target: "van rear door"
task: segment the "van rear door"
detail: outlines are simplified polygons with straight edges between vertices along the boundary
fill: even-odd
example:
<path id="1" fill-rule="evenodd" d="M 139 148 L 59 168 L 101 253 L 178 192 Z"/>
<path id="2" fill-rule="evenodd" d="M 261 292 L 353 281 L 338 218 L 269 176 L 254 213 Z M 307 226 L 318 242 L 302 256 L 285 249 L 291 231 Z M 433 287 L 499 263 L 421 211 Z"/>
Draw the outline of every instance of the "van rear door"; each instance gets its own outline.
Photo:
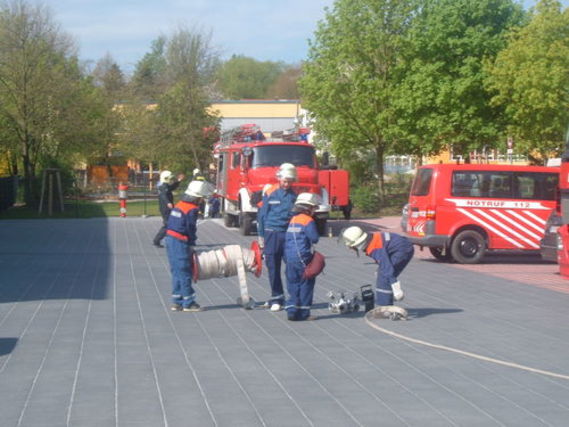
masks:
<path id="1" fill-rule="evenodd" d="M 425 236 L 426 230 L 426 224 L 430 216 L 434 214 L 435 189 L 433 184 L 434 180 L 435 170 L 433 167 L 422 167 L 417 170 L 417 174 L 413 182 L 409 199 L 407 227 L 406 233 L 411 237 L 421 237 Z"/>

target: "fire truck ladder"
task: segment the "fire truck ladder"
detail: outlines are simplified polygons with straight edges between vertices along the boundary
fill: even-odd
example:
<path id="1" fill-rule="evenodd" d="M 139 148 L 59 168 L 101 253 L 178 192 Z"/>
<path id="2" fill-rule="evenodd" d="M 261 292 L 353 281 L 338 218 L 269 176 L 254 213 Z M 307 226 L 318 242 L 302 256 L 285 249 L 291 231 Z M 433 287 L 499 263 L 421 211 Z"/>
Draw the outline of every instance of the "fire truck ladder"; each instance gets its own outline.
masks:
<path id="1" fill-rule="evenodd" d="M 254 124 L 246 124 L 228 130 L 222 133 L 220 140 L 222 146 L 227 146 L 233 143 L 238 142 L 248 142 L 254 139 L 251 137 L 261 129 L 258 125 Z"/>

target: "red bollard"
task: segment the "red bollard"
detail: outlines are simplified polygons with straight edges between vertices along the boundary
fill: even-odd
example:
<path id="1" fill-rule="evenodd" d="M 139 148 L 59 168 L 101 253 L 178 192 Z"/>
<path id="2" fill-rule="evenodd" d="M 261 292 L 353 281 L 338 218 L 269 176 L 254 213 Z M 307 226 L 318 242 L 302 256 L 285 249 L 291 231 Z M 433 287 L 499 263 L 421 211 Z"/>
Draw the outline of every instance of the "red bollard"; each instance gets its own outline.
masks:
<path id="1" fill-rule="evenodd" d="M 126 213 L 127 195 L 128 185 L 121 182 L 120 182 L 118 186 L 119 199 L 120 211 L 120 216 L 122 217 L 126 217 Z"/>

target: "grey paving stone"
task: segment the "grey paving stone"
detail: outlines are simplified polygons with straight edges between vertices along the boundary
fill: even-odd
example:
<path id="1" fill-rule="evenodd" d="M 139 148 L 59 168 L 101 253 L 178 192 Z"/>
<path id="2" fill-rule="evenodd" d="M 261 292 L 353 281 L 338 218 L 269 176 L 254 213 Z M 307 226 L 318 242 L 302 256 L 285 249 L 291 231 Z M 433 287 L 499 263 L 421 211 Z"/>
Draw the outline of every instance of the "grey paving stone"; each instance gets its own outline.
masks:
<path id="1" fill-rule="evenodd" d="M 200 281 L 195 286 L 199 302 L 208 309 L 200 314 L 169 312 L 170 274 L 165 251 L 156 249 L 150 243 L 161 219 L 121 219 L 10 221 L 0 223 L 0 383 L 0 411 L 4 426 L 106 426 L 215 425 L 222 426 L 383 425 L 441 426 L 448 425 L 564 426 L 569 418 L 569 380 L 531 372 L 532 368 L 569 376 L 568 294 L 423 259 L 414 259 L 401 277 L 411 318 L 408 322 L 375 321 L 385 332 L 368 327 L 361 313 L 348 316 L 332 315 L 327 309 L 327 291 L 355 292 L 365 283 L 374 283 L 376 266 L 364 257 L 358 259 L 332 239 L 322 238 L 318 248 L 329 257 L 325 273 L 317 279 L 313 312 L 321 317 L 315 322 L 287 322 L 285 313 L 242 309 L 234 303 L 239 294 L 237 277 Z M 217 220 L 204 222 L 198 228 L 199 242 L 206 250 L 221 243 L 248 246 L 255 236 L 243 237 Z M 266 273 L 260 278 L 248 277 L 250 293 L 259 302 L 269 297 Z M 431 343 L 521 365 L 523 369 L 475 359 L 468 355 L 432 348 Z M 421 340 L 429 346 L 405 339 Z"/>

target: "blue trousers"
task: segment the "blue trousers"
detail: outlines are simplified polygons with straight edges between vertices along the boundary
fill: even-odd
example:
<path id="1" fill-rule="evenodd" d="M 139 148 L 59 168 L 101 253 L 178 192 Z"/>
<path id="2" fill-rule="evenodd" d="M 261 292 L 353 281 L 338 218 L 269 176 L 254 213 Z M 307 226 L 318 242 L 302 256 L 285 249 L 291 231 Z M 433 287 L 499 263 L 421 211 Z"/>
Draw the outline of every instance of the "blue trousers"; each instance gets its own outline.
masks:
<path id="1" fill-rule="evenodd" d="M 310 315 L 310 309 L 313 301 L 313 297 L 315 282 L 315 278 L 307 280 L 302 278 L 305 267 L 297 258 L 293 259 L 287 259 L 286 270 L 287 288 L 289 296 L 285 307 L 289 320 L 306 320 Z"/>
<path id="2" fill-rule="evenodd" d="M 380 266 L 377 275 L 375 298 L 375 305 L 382 306 L 393 305 L 393 292 L 391 286 L 391 281 L 381 273 L 381 264 Z M 390 259 L 394 269 L 394 276 L 397 278 L 413 257 L 414 253 L 412 245 L 409 250 L 395 252 L 390 257 Z"/>
<path id="3" fill-rule="evenodd" d="M 190 306 L 195 300 L 195 293 L 192 286 L 192 272 L 193 268 L 192 253 L 192 248 L 185 242 L 168 235 L 165 241 L 172 279 L 172 303 L 182 305 L 184 308 Z"/>
<path id="4" fill-rule="evenodd" d="M 281 274 L 281 267 L 284 253 L 285 231 L 277 231 L 265 230 L 264 243 L 264 248 L 263 253 L 268 271 L 271 290 L 271 298 L 270 303 L 273 304 L 277 303 L 283 305 L 285 298 Z"/>

